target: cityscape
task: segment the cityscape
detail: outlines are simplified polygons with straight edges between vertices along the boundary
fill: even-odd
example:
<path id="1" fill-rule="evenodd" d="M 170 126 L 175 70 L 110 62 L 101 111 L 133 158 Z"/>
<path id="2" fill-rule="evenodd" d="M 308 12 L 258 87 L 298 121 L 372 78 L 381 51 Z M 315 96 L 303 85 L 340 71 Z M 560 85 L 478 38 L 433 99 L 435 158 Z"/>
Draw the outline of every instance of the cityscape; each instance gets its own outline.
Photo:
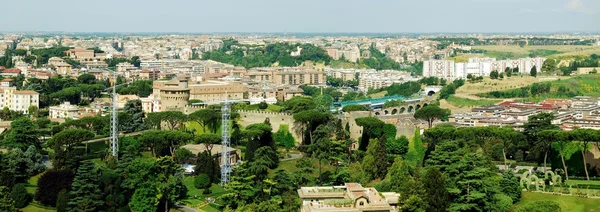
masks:
<path id="1" fill-rule="evenodd" d="M 6 15 L 32 14 L 0 25 L 0 211 L 45 212 L 62 211 L 279 212 L 376 212 L 503 211 L 526 212 L 600 211 L 600 24 L 600 3 L 592 0 L 550 0 L 543 5 L 527 0 L 514 12 L 503 1 L 457 2 L 368 1 L 284 2 L 269 0 L 262 2 L 159 2 L 76 2 L 45 2 L 30 0 L 3 4 L 15 9 Z M 78 19 L 83 15 L 90 16 L 90 9 L 101 12 L 93 19 Z M 50 16 L 50 11 L 59 9 L 67 13 Z M 463 14 L 462 10 L 472 10 L 472 16 Z M 428 8 L 428 15 L 415 12 Z M 446 16 L 448 10 L 461 14 Z"/>

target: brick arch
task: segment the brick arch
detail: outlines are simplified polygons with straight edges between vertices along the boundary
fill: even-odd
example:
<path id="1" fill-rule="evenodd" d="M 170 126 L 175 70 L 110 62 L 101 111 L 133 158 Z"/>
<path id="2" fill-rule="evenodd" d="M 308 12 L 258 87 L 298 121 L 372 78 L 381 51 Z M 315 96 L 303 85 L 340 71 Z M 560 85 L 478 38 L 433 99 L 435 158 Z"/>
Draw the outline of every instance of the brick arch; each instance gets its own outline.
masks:
<path id="1" fill-rule="evenodd" d="M 378 116 L 380 115 L 380 112 L 375 112 L 375 115 Z"/>
<path id="2" fill-rule="evenodd" d="M 389 114 L 389 111 L 388 110 L 384 110 L 384 114 L 387 115 Z"/>
<path id="3" fill-rule="evenodd" d="M 400 114 L 404 113 L 405 111 L 406 113 L 406 108 L 405 107 L 401 107 L 399 111 Z"/>
<path id="4" fill-rule="evenodd" d="M 411 105 L 409 106 L 408 107 L 407 113 L 408 112 L 409 113 L 413 113 L 414 111 L 414 107 L 415 106 Z"/>
<path id="5" fill-rule="evenodd" d="M 421 107 L 420 103 L 419 105 L 418 103 L 415 108 L 415 111 L 420 109 Z"/>
<path id="6" fill-rule="evenodd" d="M 391 113 L 393 115 L 397 114 L 398 113 L 398 109 L 396 108 L 394 108 Z"/>

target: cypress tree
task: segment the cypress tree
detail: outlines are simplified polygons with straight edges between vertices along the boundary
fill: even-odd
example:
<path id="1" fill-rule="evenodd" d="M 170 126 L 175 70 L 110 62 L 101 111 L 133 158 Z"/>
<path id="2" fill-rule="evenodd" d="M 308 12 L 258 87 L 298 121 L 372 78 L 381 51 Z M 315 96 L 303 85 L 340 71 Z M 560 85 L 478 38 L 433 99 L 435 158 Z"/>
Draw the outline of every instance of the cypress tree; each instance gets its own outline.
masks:
<path id="1" fill-rule="evenodd" d="M 99 182 L 100 175 L 99 171 L 91 161 L 88 160 L 83 162 L 81 166 L 77 169 L 77 174 L 72 184 L 72 189 L 70 193 L 70 199 L 68 203 L 69 211 L 99 211 L 104 204 L 102 192 L 99 187 L 100 181 Z"/>

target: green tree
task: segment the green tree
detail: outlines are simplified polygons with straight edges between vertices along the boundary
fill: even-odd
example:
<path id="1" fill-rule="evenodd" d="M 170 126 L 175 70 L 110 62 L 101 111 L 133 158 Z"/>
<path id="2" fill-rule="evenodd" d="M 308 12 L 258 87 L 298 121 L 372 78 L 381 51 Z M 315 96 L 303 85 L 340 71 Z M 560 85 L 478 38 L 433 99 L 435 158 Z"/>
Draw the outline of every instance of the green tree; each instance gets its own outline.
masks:
<path id="1" fill-rule="evenodd" d="M 587 164 L 585 156 L 585 152 L 590 149 L 590 144 L 588 143 L 596 141 L 600 138 L 598 134 L 598 131 L 590 129 L 577 129 L 575 130 L 570 132 L 572 140 L 581 142 L 579 144 L 579 149 L 581 153 L 583 162 L 584 170 L 586 174 L 586 180 L 590 181 L 589 180 L 589 175 L 587 167 Z"/>
<path id="2" fill-rule="evenodd" d="M 205 174 L 209 177 L 211 182 L 216 182 L 216 181 L 219 176 L 219 169 L 220 169 L 219 165 L 218 158 L 213 158 L 210 152 L 206 151 L 204 152 L 198 153 L 198 155 L 194 172 L 196 175 Z"/>
<path id="3" fill-rule="evenodd" d="M 136 189 L 129 203 L 129 207 L 130 207 L 132 211 L 156 211 L 158 207 L 159 202 L 157 198 L 158 195 L 160 195 L 155 189 L 147 188 L 138 188 L 140 189 Z"/>
<path id="4" fill-rule="evenodd" d="M 77 77 L 78 82 L 84 84 L 96 84 L 96 77 L 94 75 L 88 74 L 82 74 Z"/>
<path id="5" fill-rule="evenodd" d="M 36 125 L 28 118 L 20 118 L 11 122 L 11 127 L 5 136 L 1 144 L 9 148 L 18 148 L 24 151 L 30 146 L 34 146 L 39 149 L 41 148 L 38 138 L 37 133 L 38 130 Z"/>
<path id="6" fill-rule="evenodd" d="M 560 131 L 556 133 L 556 142 L 553 143 L 553 149 L 559 153 L 565 174 L 566 179 L 567 181 L 569 180 L 568 169 L 565 160 L 569 160 L 572 155 L 579 150 L 578 146 L 570 140 L 568 132 Z"/>
<path id="7" fill-rule="evenodd" d="M 145 129 L 144 121 L 143 120 L 145 116 L 142 107 L 142 103 L 139 99 L 137 100 L 130 100 L 125 104 L 124 109 L 127 118 L 126 122 L 124 122 L 122 127 L 126 133 L 141 131 Z"/>
<path id="8" fill-rule="evenodd" d="M 200 174 L 194 178 L 194 187 L 198 189 L 210 189 L 211 181 L 211 180 L 207 174 Z"/>
<path id="9" fill-rule="evenodd" d="M 10 195 L 9 190 L 9 188 L 2 186 L 0 186 L 0 211 L 16 211 L 16 210 L 14 206 L 14 202 Z"/>
<path id="10" fill-rule="evenodd" d="M 67 212 L 68 205 L 69 199 L 69 193 L 66 189 L 62 189 L 58 194 L 56 202 L 56 206 L 57 212 Z"/>
<path id="11" fill-rule="evenodd" d="M 67 129 L 57 134 L 49 141 L 49 145 L 53 146 L 54 151 L 55 153 L 53 161 L 53 168 L 61 170 L 59 169 L 71 170 L 73 173 L 79 167 L 79 163 L 83 158 L 85 151 L 84 147 L 82 142 L 93 138 L 94 134 L 88 130 L 78 129 Z"/>
<path id="12" fill-rule="evenodd" d="M 429 122 L 428 123 L 429 128 L 432 128 L 433 122 L 436 120 L 440 120 L 450 115 L 450 110 L 448 109 L 442 109 L 438 107 L 440 106 L 434 105 L 428 105 L 416 111 L 414 115 L 414 118 L 422 120 Z"/>
<path id="13" fill-rule="evenodd" d="M 69 211 L 97 211 L 101 209 L 104 205 L 104 201 L 102 200 L 103 194 L 100 188 L 100 177 L 101 175 L 99 171 L 95 166 L 94 163 L 89 160 L 83 162 L 77 170 L 77 173 L 75 177 L 71 186 L 71 190 L 69 195 L 70 199 L 68 203 L 68 207 Z"/>
<path id="14" fill-rule="evenodd" d="M 342 108 L 343 113 L 344 112 L 361 111 L 369 111 L 369 108 L 365 107 L 367 106 L 361 105 L 347 105 Z"/>
<path id="15" fill-rule="evenodd" d="M 296 96 L 284 102 L 283 107 L 283 111 L 289 112 L 290 113 L 295 114 L 302 111 L 306 111 L 308 110 L 315 109 L 317 106 L 315 102 L 312 98 L 308 97 L 306 97 Z"/>
<path id="16" fill-rule="evenodd" d="M 189 115 L 189 119 L 199 124 L 202 128 L 203 132 L 206 132 L 207 127 L 212 133 L 216 133 L 216 128 L 217 127 L 210 127 L 213 126 L 218 126 L 218 124 L 220 120 L 220 113 L 214 110 L 210 109 L 202 109 L 194 112 Z"/>
<path id="17" fill-rule="evenodd" d="M 11 199 L 13 199 L 15 208 L 23 208 L 27 206 L 30 202 L 32 198 L 30 194 L 26 191 L 25 184 L 18 184 L 13 187 L 11 192 L 10 195 Z"/>
<path id="18" fill-rule="evenodd" d="M 423 185 L 425 189 L 425 195 L 423 198 L 427 206 L 427 211 L 438 212 L 446 211 L 448 204 L 450 201 L 450 197 L 447 190 L 445 186 L 447 182 L 446 183 L 446 178 L 442 172 L 438 169 L 434 167 L 428 167 L 424 175 L 423 180 Z"/>
<path id="19" fill-rule="evenodd" d="M 66 170 L 51 170 L 44 172 L 40 177 L 38 181 L 38 185 L 34 199 L 40 203 L 46 205 L 51 206 L 55 206 L 57 202 L 58 193 L 62 190 L 70 190 L 70 188 L 74 178 L 74 175 L 70 171 Z"/>
<path id="20" fill-rule="evenodd" d="M 381 131 L 381 130 L 385 124 L 384 122 L 374 117 L 365 117 L 363 118 L 359 118 L 355 119 L 356 124 L 359 126 L 363 127 L 363 130 L 361 139 L 359 145 L 359 150 L 361 150 L 365 151 L 369 145 L 370 139 L 373 137 L 378 136 Z"/>
<path id="21" fill-rule="evenodd" d="M 148 127 L 155 129 L 162 129 L 163 124 L 167 130 L 174 130 L 178 128 L 182 128 L 184 123 L 188 118 L 186 115 L 179 111 L 165 111 L 159 112 L 149 113 L 145 120 Z"/>
<path id="22" fill-rule="evenodd" d="M 493 79 L 498 79 L 499 76 L 498 71 L 494 70 L 490 72 L 490 78 Z"/>
<path id="23" fill-rule="evenodd" d="M 502 172 L 502 177 L 499 182 L 499 185 L 500 191 L 510 197 L 512 201 L 511 203 L 515 203 L 519 201 L 521 198 L 522 189 L 520 186 L 519 179 L 511 172 L 504 172 L 503 174 Z"/>
<path id="24" fill-rule="evenodd" d="M 181 147 L 176 150 L 175 149 L 174 155 L 177 162 L 181 164 L 185 163 L 185 161 L 192 157 L 193 157 L 193 153 L 189 150 Z"/>
<path id="25" fill-rule="evenodd" d="M 546 59 L 542 65 L 541 70 L 542 72 L 547 73 L 552 73 L 556 71 L 557 70 L 556 61 L 553 59 Z"/>
<path id="26" fill-rule="evenodd" d="M 284 147 L 288 150 L 294 148 L 296 145 L 295 139 L 294 139 L 293 135 L 289 132 L 288 125 L 282 125 L 284 124 L 280 125 L 279 129 L 273 136 L 274 139 L 276 143 L 280 146 Z"/>
<path id="27" fill-rule="evenodd" d="M 323 125 L 318 127 L 314 134 L 313 140 L 309 148 L 309 152 L 311 152 L 311 156 L 317 159 L 319 163 L 319 183 L 322 183 L 322 162 L 325 162 L 329 160 L 332 152 L 331 146 L 332 146 L 331 140 L 329 136 L 330 131 Z"/>
<path id="28" fill-rule="evenodd" d="M 385 149 L 386 143 L 386 136 L 382 133 L 379 139 L 371 139 L 366 155 L 362 162 L 361 167 L 370 178 L 371 179 L 382 179 L 386 176 L 387 170 L 389 166 L 387 158 Z"/>
<path id="29" fill-rule="evenodd" d="M 530 71 L 530 76 L 536 77 L 537 75 L 537 70 L 536 66 L 533 66 Z"/>

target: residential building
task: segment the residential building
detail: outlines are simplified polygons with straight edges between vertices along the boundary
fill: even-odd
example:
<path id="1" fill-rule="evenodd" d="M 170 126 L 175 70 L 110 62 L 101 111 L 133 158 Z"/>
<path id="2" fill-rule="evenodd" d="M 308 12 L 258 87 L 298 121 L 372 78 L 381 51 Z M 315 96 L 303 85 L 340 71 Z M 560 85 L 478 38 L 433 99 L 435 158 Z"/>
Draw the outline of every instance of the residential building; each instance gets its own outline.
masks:
<path id="1" fill-rule="evenodd" d="M 357 183 L 346 183 L 342 186 L 305 187 L 302 187 L 297 190 L 299 197 L 302 201 L 300 211 L 303 212 L 330 212 L 334 211 L 341 212 L 392 212 L 397 211 L 398 200 L 400 195 L 394 192 L 378 192 L 375 188 L 369 187 L 362 187 L 362 185 Z"/>
<path id="2" fill-rule="evenodd" d="M 233 100 L 238 99 L 244 99 L 244 92 L 247 92 L 248 90 L 243 84 L 239 82 L 217 81 L 201 81 L 200 83 L 194 84 L 189 85 L 190 91 L 190 99 L 196 99 L 201 100 L 204 102 L 210 102 L 221 101 L 227 99 Z"/>
<path id="3" fill-rule="evenodd" d="M 14 80 L 10 78 L 6 78 L 0 81 L 0 87 L 6 88 L 7 87 L 13 87 L 14 85 Z"/>
<path id="4" fill-rule="evenodd" d="M 49 109 L 49 117 L 53 119 L 75 119 L 79 117 L 79 108 L 75 105 L 71 105 L 68 101 L 56 106 L 50 106 Z"/>
<path id="5" fill-rule="evenodd" d="M 12 97 L 12 102 L 11 109 L 17 111 L 23 112 L 24 114 L 28 114 L 28 110 L 30 106 L 34 106 L 39 109 L 39 95 L 40 94 L 35 91 L 29 90 L 18 90 L 13 92 Z"/>
<path id="6" fill-rule="evenodd" d="M 155 69 L 153 70 L 144 70 L 140 71 L 139 76 L 140 79 L 147 80 L 158 80 L 161 72 L 159 70 Z"/>
<path id="7" fill-rule="evenodd" d="M 253 68 L 242 76 L 256 82 L 270 83 L 278 85 L 301 85 L 305 84 L 312 85 L 326 85 L 326 73 L 321 71 L 317 71 L 310 69 L 298 67 L 268 67 L 266 68 Z"/>
<path id="8" fill-rule="evenodd" d="M 518 68 L 519 74 L 529 74 L 530 71 L 534 66 L 538 72 L 541 72 L 541 67 L 546 58 L 524 58 L 513 60 L 504 60 L 498 61 L 494 58 L 469 58 L 468 62 L 456 63 L 452 60 L 430 60 L 424 61 L 423 68 L 423 77 L 435 77 L 449 79 L 451 80 L 461 78 L 465 78 L 469 75 L 478 76 L 489 76 L 492 71 L 497 71 L 502 74 L 507 68 L 515 69 L 513 68 Z"/>
<path id="9" fill-rule="evenodd" d="M 89 50 L 81 48 L 73 48 L 75 49 L 70 49 L 66 51 L 65 52 L 66 56 L 67 56 L 73 59 L 83 60 L 88 59 L 93 59 L 95 55 L 94 54 L 94 50 Z"/>
<path id="10" fill-rule="evenodd" d="M 71 74 L 72 68 L 72 66 L 70 64 L 66 63 L 62 62 L 64 63 L 58 63 L 54 64 L 54 66 L 56 70 L 57 73 L 61 75 L 67 75 Z"/>
<path id="11" fill-rule="evenodd" d="M 6 69 L 2 70 L 2 73 L 0 75 L 4 77 L 17 77 L 21 72 L 21 70 L 19 69 L 14 68 L 12 69 Z"/>

